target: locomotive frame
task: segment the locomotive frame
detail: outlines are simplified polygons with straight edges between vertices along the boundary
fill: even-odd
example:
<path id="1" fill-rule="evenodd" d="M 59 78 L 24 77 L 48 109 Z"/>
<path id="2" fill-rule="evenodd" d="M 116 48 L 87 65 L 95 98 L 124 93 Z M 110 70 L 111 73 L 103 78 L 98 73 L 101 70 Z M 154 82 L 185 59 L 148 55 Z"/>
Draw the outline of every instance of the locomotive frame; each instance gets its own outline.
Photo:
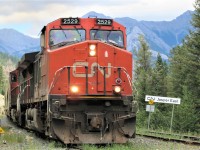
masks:
<path id="1" fill-rule="evenodd" d="M 135 136 L 136 130 L 135 131 L 137 105 L 132 96 L 132 54 L 126 50 L 126 36 L 125 27 L 111 19 L 93 18 L 61 18 L 50 23 L 41 30 L 41 51 L 37 52 L 27 53 L 21 58 L 16 69 L 10 73 L 10 86 L 6 98 L 6 115 L 20 126 L 42 133 L 49 137 L 60 140 L 66 144 L 72 144 L 91 143 L 95 144 L 110 143 L 125 143 L 128 139 Z M 62 41 L 64 37 L 65 41 Z"/>

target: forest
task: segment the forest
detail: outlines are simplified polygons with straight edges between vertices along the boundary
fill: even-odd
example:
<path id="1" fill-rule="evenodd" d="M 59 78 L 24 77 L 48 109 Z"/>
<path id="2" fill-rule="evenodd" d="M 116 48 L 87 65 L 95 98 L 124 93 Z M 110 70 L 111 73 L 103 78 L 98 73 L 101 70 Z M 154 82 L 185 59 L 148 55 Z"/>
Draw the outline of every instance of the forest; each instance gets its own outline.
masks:
<path id="1" fill-rule="evenodd" d="M 16 57 L 14 57 L 6 53 L 0 52 L 0 94 L 4 95 L 8 84 L 7 85 L 8 81 L 8 76 L 9 72 L 15 68 L 15 66 L 17 63 L 19 59 Z"/>
<path id="2" fill-rule="evenodd" d="M 150 95 L 168 97 L 181 98 L 181 105 L 174 105 L 174 116 L 172 130 L 176 132 L 188 133 L 189 132 L 196 133 L 200 133 L 200 0 L 196 0 L 195 5 L 195 12 L 192 19 L 191 23 L 194 29 L 195 30 L 190 31 L 189 35 L 183 40 L 182 44 L 172 49 L 169 58 L 169 62 L 163 61 L 159 53 L 157 59 L 153 61 L 150 50 L 148 44 L 145 40 L 146 37 L 140 36 L 140 49 L 137 51 L 134 50 L 135 63 L 134 70 L 134 81 L 133 81 L 135 88 L 134 94 L 135 98 L 138 102 L 139 108 L 137 119 L 137 123 L 138 127 L 147 128 L 147 122 L 148 114 L 145 110 L 146 105 L 149 104 L 145 100 L 145 95 Z M 170 126 L 170 121 L 172 113 L 172 104 L 155 103 L 155 111 L 151 115 L 151 121 L 150 128 L 156 130 L 156 129 L 163 130 L 169 130 Z"/>

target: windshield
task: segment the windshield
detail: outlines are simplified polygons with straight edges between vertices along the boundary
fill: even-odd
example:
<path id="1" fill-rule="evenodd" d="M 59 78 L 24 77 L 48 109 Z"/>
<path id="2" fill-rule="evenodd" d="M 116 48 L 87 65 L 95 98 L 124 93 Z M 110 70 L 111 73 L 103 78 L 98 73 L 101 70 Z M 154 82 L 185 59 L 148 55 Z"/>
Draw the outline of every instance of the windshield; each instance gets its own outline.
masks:
<path id="1" fill-rule="evenodd" d="M 108 30 L 91 30 L 90 32 L 90 36 L 92 40 L 101 40 L 101 41 L 109 43 L 119 47 L 124 47 L 124 42 L 123 35 L 122 31 Z"/>
<path id="2" fill-rule="evenodd" d="M 59 29 L 57 30 L 51 30 L 50 33 L 50 44 L 48 45 L 52 46 L 59 45 L 59 43 L 63 43 L 64 41 L 65 45 L 68 43 L 78 42 L 86 40 L 85 39 L 85 30 L 81 29 Z M 62 44 L 61 46 L 63 46 Z"/>

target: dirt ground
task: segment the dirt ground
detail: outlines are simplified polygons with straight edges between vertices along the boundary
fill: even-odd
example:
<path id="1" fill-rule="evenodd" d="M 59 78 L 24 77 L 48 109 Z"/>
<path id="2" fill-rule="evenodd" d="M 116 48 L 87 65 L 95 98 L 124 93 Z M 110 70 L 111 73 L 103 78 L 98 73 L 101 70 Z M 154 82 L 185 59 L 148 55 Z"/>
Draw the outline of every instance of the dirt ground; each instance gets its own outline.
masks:
<path id="1" fill-rule="evenodd" d="M 3 115 L 4 113 L 4 104 L 5 106 L 4 96 L 0 94 L 0 115 Z"/>

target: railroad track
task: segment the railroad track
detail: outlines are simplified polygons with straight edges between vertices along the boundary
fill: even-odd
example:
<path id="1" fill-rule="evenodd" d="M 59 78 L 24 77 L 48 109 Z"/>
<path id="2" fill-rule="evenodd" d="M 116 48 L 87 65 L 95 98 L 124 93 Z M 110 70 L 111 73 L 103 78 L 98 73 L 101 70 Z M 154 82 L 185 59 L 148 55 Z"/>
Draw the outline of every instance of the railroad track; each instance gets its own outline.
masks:
<path id="1" fill-rule="evenodd" d="M 178 134 L 174 134 L 159 132 L 151 131 L 149 131 L 143 134 L 144 133 L 137 133 L 137 135 L 146 137 L 150 138 L 159 139 L 164 141 L 168 141 L 181 143 L 188 144 L 196 145 L 200 145 L 200 137 L 195 136 L 183 135 Z"/>

